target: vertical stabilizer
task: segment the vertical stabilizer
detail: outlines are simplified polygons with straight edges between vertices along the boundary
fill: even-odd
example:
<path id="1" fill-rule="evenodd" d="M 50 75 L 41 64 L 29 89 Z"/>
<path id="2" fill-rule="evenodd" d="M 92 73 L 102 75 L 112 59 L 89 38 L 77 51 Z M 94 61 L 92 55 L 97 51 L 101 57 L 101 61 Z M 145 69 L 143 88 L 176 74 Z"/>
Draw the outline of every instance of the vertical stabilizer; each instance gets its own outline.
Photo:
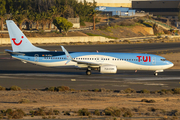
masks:
<path id="1" fill-rule="evenodd" d="M 10 20 L 6 20 L 7 27 L 9 32 L 9 36 L 10 38 L 13 51 L 14 52 L 28 52 L 43 51 L 47 51 L 49 50 L 42 49 L 35 46 L 31 44 L 31 43 L 27 38 L 17 26 L 14 22 L 15 21 Z"/>

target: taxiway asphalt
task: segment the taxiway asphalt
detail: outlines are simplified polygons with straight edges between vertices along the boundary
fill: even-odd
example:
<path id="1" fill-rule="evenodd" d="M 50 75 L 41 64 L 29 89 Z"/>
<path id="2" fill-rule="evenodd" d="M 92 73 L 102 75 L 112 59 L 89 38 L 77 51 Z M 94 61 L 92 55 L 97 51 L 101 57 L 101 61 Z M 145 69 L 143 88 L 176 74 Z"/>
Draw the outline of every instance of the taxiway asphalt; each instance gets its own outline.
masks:
<path id="1" fill-rule="evenodd" d="M 165 70 L 165 72 L 161 73 L 157 77 L 153 76 L 153 71 L 139 71 L 136 73 L 133 71 L 120 71 L 116 74 L 100 74 L 99 72 L 95 71 L 92 72 L 92 75 L 88 76 L 86 75 L 84 70 L 65 69 L 49 68 L 33 65 L 29 63 L 25 64 L 20 61 L 15 59 L 11 59 L 10 55 L 4 54 L 0 54 L 0 86 L 9 87 L 13 85 L 19 86 L 24 89 L 44 89 L 45 87 L 56 86 L 60 86 L 64 85 L 79 90 L 86 90 L 90 89 L 90 90 L 98 88 L 102 88 L 118 90 L 122 90 L 128 88 L 132 88 L 136 90 L 140 90 L 145 89 L 152 90 L 169 89 L 173 88 L 180 87 L 180 70 Z M 147 51 L 151 52 L 164 51 L 180 51 L 179 47 L 180 43 L 171 43 L 169 44 L 161 43 L 159 44 L 135 44 L 113 45 L 94 45 L 64 46 L 69 51 L 87 51 L 92 52 L 97 50 L 103 52 L 142 52 Z M 59 46 L 40 46 L 43 48 L 51 50 L 61 50 Z M 3 52 L 4 49 L 12 49 L 9 47 L 0 47 L 0 52 Z"/>

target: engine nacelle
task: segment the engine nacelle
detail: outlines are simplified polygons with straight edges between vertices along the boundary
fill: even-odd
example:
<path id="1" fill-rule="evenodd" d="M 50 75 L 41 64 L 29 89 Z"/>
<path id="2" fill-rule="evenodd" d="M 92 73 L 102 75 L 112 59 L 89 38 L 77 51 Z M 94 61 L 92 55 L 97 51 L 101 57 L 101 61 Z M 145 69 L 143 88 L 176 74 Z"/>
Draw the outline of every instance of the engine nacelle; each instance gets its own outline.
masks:
<path id="1" fill-rule="evenodd" d="M 101 66 L 100 69 L 100 73 L 117 73 L 117 67 L 112 65 L 103 65 L 105 66 Z"/>

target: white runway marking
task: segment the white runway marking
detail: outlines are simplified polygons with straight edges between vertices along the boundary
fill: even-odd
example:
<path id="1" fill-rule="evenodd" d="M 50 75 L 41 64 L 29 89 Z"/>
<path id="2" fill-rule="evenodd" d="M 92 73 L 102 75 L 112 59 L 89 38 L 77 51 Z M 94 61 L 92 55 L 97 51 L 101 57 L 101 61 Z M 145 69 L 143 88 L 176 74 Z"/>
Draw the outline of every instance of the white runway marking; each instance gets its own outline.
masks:
<path id="1" fill-rule="evenodd" d="M 131 80 L 144 81 L 149 81 L 156 80 L 160 81 L 164 80 L 162 81 L 167 80 L 180 80 L 180 77 L 144 77 L 142 78 L 123 78 L 126 80 Z"/>
<path id="2" fill-rule="evenodd" d="M 109 76 L 98 76 L 98 74 L 95 78 L 95 76 L 90 77 L 92 76 L 88 76 L 87 78 L 92 80 L 93 79 L 97 80 L 98 79 L 108 79 L 115 80 L 117 82 L 118 80 L 129 81 L 161 81 L 176 80 L 180 80 L 180 77 L 154 77 L 156 76 L 150 77 L 136 77 L 132 78 L 121 76 L 123 77 L 120 77 L 116 75 L 115 75 L 111 77 L 111 74 L 109 78 Z M 64 78 L 68 77 L 72 79 L 86 79 L 86 77 L 87 76 L 81 75 L 74 75 L 58 74 L 54 74 L 36 73 L 38 74 L 34 73 L 22 73 L 24 74 L 20 73 L 22 74 L 0 74 L 0 78 L 12 78 L 24 76 L 30 77 L 29 76 L 35 77 L 33 76 L 40 77 L 53 77 L 51 78 L 57 77 L 61 78 L 64 77 Z"/>

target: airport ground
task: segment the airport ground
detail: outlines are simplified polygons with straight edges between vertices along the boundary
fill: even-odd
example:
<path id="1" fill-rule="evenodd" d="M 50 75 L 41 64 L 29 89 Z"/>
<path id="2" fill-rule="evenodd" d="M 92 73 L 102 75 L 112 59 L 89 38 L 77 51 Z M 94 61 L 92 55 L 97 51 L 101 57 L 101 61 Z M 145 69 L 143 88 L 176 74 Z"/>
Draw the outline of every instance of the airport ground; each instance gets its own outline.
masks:
<path id="1" fill-rule="evenodd" d="M 40 107 L 45 107 L 48 109 L 58 109 L 62 113 L 55 118 L 65 119 L 76 118 L 76 115 L 67 116 L 63 115 L 62 111 L 77 111 L 83 108 L 88 108 L 91 112 L 98 108 L 101 111 L 108 107 L 115 106 L 122 108 L 123 107 L 131 109 L 137 108 L 139 112 L 132 111 L 134 115 L 132 117 L 141 117 L 135 119 L 159 119 L 168 115 L 163 114 L 159 111 L 153 112 L 149 110 L 151 106 L 157 110 L 162 110 L 169 111 L 176 110 L 180 111 L 179 105 L 179 95 L 175 94 L 166 94 L 162 95 L 158 94 L 151 94 L 129 93 L 122 93 L 119 91 L 129 88 L 135 89 L 137 91 L 145 89 L 153 91 L 164 89 L 169 89 L 178 88 L 180 85 L 179 64 L 180 48 L 179 49 L 180 43 L 155 43 L 151 44 L 135 44 L 101 45 L 75 45 L 63 46 L 69 51 L 86 51 L 93 52 L 97 50 L 100 52 L 126 52 L 147 53 L 158 54 L 173 62 L 175 64 L 174 68 L 166 70 L 162 73 L 159 73 L 158 77 L 153 76 L 153 71 L 139 71 L 136 73 L 133 71 L 120 71 L 116 74 L 101 74 L 96 71 L 92 71 L 93 75 L 87 76 L 83 70 L 63 69 L 47 68 L 30 64 L 25 64 L 20 61 L 11 58 L 9 54 L 3 53 L 4 49 L 11 49 L 11 46 L 6 46 L 0 47 L 0 85 L 7 88 L 13 85 L 16 85 L 26 90 L 18 91 L 0 91 L 0 101 L 1 105 L 0 110 L 5 109 L 12 108 L 19 108 L 23 109 L 27 113 L 31 110 L 35 110 Z M 78 91 L 75 92 L 53 92 L 41 91 L 41 89 L 52 86 L 68 86 Z M 117 92 L 81 92 L 78 90 L 90 90 L 99 89 L 103 88 L 111 90 L 117 90 Z M 60 46 L 46 46 L 38 46 L 50 50 L 56 50 L 61 51 Z M 30 103 L 19 104 L 18 101 L 23 98 L 29 99 Z M 155 103 L 147 103 L 141 102 L 142 99 L 155 100 Z M 30 119 L 27 115 L 26 119 Z M 33 117 L 36 118 L 43 118 L 42 117 Z M 36 100 L 36 103 L 31 102 Z M 140 113 L 144 113 L 141 116 Z M 146 112 L 149 115 L 145 115 Z M 97 117 L 96 115 L 91 117 Z"/>

